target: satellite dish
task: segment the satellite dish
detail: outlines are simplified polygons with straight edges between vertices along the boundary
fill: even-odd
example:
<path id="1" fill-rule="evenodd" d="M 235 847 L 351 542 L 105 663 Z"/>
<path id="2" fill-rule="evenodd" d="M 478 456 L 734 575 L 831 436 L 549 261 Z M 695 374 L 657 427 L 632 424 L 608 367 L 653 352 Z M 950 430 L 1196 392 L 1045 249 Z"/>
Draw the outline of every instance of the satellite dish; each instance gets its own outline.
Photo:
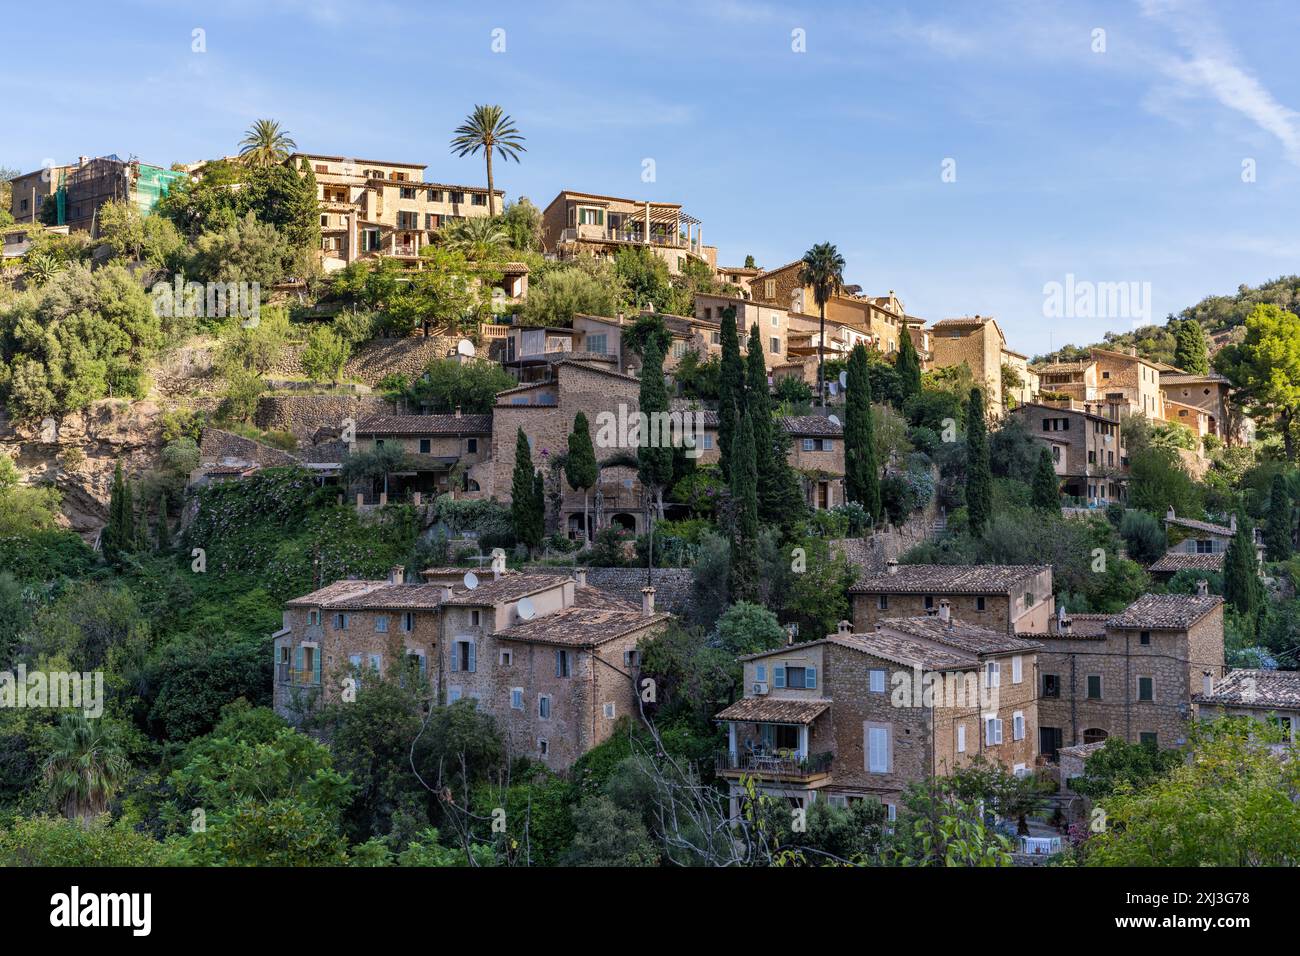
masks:
<path id="1" fill-rule="evenodd" d="M 847 384 L 848 378 L 846 370 L 839 373 L 839 383 L 842 388 L 847 388 Z"/>
<path id="2" fill-rule="evenodd" d="M 456 347 L 457 354 L 467 357 L 474 357 L 476 353 L 475 345 L 468 339 L 461 339 L 458 343 Z"/>
<path id="3" fill-rule="evenodd" d="M 463 583 L 468 590 L 475 590 L 479 584 L 479 580 L 476 574 L 471 571 L 466 573 L 464 576 Z"/>
<path id="4" fill-rule="evenodd" d="M 829 423 L 836 426 L 840 426 L 841 423 L 837 416 L 831 413 L 828 417 Z"/>
<path id="5" fill-rule="evenodd" d="M 536 610 L 530 598 L 524 597 L 517 603 L 517 613 L 520 619 L 525 620 L 530 620 L 536 616 Z"/>

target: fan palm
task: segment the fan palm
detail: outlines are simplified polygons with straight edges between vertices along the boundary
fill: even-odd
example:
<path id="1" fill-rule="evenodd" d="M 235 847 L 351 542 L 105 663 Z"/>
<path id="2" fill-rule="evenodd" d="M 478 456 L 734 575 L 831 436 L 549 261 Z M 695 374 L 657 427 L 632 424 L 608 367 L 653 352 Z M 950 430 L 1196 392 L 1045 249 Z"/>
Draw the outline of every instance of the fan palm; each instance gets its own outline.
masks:
<path id="1" fill-rule="evenodd" d="M 500 106 L 492 105 L 476 105 L 475 109 L 457 129 L 451 143 L 451 152 L 460 157 L 484 152 L 486 163 L 489 215 L 496 215 L 495 202 L 493 168 L 493 154 L 494 150 L 503 160 L 514 160 L 519 163 L 519 154 L 526 151 L 523 142 L 524 138 L 516 128 L 511 117 L 504 114 Z"/>
<path id="2" fill-rule="evenodd" d="M 278 121 L 267 119 L 259 119 L 249 128 L 240 144 L 240 154 L 249 165 L 267 167 L 282 162 L 297 145 L 286 130 L 282 130 Z"/>
<path id="3" fill-rule="evenodd" d="M 116 737 L 102 719 L 91 721 L 79 713 L 65 714 L 58 724 L 48 731 L 48 756 L 44 765 L 44 777 L 50 801 L 68 818 L 85 821 L 106 811 L 109 801 L 123 783 L 129 771 L 129 763 Z"/>
<path id="4" fill-rule="evenodd" d="M 470 261 L 480 263 L 490 262 L 500 259 L 509 243 L 509 237 L 497 218 L 479 217 L 456 221 L 443 235 L 443 241 L 447 248 L 460 252 Z"/>
<path id="5" fill-rule="evenodd" d="M 826 306 L 829 299 L 839 291 L 843 283 L 843 273 L 846 263 L 832 243 L 819 243 L 808 250 L 803 257 L 800 281 L 803 285 L 811 287 L 820 311 L 818 353 L 818 385 L 821 407 L 826 406 L 826 394 L 823 371 Z"/>

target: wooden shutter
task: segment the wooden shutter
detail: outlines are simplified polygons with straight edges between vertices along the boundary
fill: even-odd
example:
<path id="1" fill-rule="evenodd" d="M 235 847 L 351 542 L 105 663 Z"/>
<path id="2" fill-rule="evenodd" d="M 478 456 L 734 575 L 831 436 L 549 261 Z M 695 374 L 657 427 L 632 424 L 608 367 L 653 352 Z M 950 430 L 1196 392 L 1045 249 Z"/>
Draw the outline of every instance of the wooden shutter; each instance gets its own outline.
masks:
<path id="1" fill-rule="evenodd" d="M 453 642 L 452 646 L 451 663 L 450 671 L 457 672 L 460 670 L 460 651 L 459 646 L 461 642 Z"/>
<path id="2" fill-rule="evenodd" d="M 471 640 L 468 644 L 469 649 L 468 658 L 468 672 L 476 672 L 476 644 Z"/>
<path id="3" fill-rule="evenodd" d="M 817 670 L 815 666 L 808 666 L 805 670 L 805 688 L 814 689 L 817 687 Z"/>
<path id="4" fill-rule="evenodd" d="M 313 666 L 312 671 L 313 679 L 313 683 L 318 684 L 321 682 L 321 650 L 318 646 L 314 651 L 312 656 L 313 660 Z"/>
<path id="5" fill-rule="evenodd" d="M 774 687 L 779 688 L 786 688 L 786 670 L 784 666 L 774 666 Z"/>

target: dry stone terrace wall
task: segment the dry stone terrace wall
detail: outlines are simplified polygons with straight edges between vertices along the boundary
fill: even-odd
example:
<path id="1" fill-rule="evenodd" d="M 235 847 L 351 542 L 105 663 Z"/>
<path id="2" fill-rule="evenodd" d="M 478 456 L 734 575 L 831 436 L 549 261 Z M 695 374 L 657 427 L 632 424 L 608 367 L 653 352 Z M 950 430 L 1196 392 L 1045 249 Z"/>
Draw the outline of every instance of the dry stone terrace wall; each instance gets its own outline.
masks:
<path id="1" fill-rule="evenodd" d="M 343 379 L 354 380 L 373 386 L 389 374 L 401 374 L 411 378 L 418 376 L 432 360 L 447 357 L 455 351 L 459 337 L 412 335 L 404 338 L 388 339 L 376 339 L 355 347 L 343 371 Z M 300 360 L 305 345 L 295 344 L 286 347 L 278 360 L 266 374 L 270 378 L 281 376 L 301 376 L 305 374 Z"/>
<path id="2" fill-rule="evenodd" d="M 284 396 L 263 396 L 259 401 L 254 421 L 259 428 L 269 431 L 290 431 L 302 442 L 310 443 L 319 429 L 341 429 L 348 418 L 356 422 L 373 415 L 392 414 L 393 410 L 390 403 L 377 396 L 321 395 L 288 395 Z"/>

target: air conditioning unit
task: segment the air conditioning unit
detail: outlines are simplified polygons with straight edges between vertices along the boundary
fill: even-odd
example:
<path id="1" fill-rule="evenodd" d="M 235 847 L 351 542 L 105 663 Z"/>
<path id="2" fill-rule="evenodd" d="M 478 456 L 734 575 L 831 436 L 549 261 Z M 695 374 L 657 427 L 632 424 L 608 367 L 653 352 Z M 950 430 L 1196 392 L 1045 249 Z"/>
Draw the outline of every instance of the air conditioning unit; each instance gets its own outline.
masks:
<path id="1" fill-rule="evenodd" d="M 765 682 L 754 682 L 752 686 L 753 694 L 757 696 L 763 696 L 768 694 L 768 684 Z"/>

